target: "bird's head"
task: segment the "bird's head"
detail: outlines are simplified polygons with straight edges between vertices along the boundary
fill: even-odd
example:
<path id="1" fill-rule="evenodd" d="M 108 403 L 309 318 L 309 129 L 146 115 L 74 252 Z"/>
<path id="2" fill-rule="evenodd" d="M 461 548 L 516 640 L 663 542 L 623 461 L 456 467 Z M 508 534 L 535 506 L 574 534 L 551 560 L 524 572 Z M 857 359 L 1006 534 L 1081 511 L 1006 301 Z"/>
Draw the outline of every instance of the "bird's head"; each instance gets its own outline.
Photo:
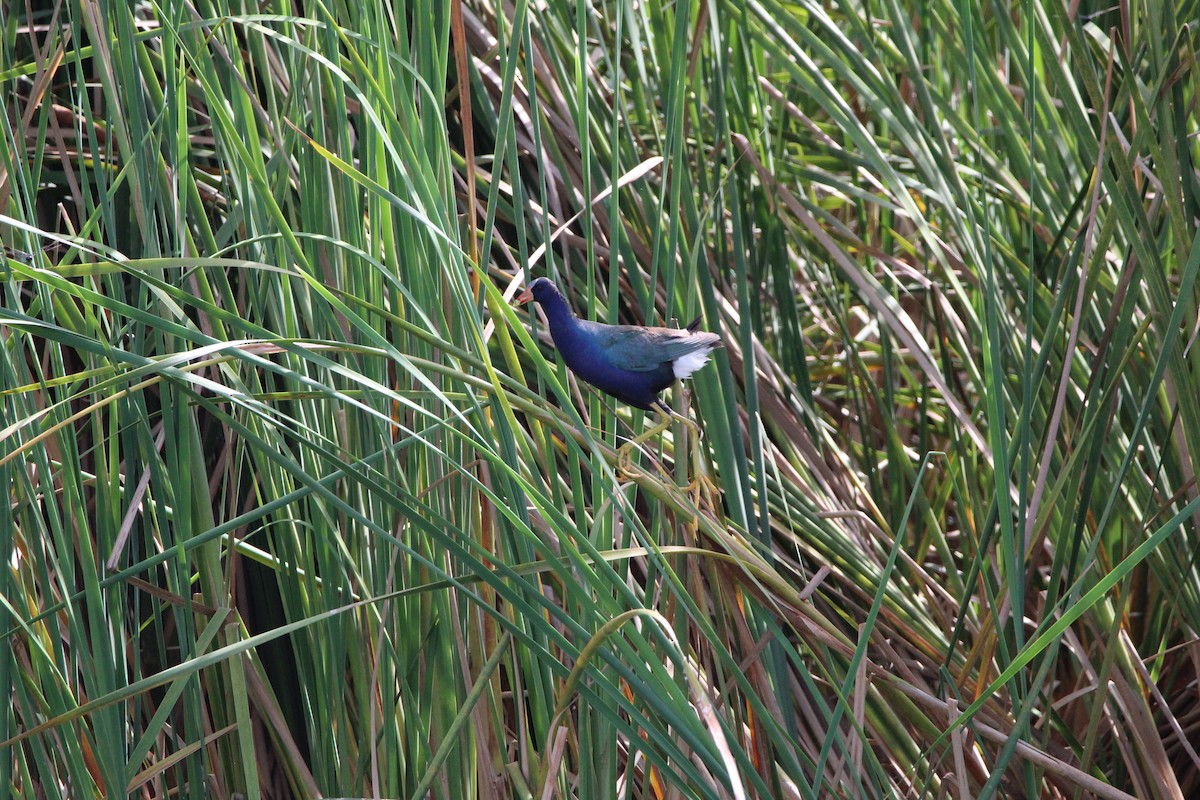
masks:
<path id="1" fill-rule="evenodd" d="M 517 298 L 517 304 L 524 304 L 532 300 L 542 303 L 548 298 L 558 293 L 556 287 L 549 279 L 542 277 L 535 280 L 528 285 Z"/>

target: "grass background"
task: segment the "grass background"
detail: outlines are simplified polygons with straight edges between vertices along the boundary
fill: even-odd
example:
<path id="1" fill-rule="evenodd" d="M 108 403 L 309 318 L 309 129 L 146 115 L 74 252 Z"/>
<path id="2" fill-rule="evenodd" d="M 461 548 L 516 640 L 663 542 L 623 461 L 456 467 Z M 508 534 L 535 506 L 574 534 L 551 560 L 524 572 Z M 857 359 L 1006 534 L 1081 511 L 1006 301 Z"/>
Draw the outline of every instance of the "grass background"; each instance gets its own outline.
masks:
<path id="1" fill-rule="evenodd" d="M 3 2 L 0 233 L 5 251 L 0 328 L 0 485 L 9 487 L 0 523 L 0 683 L 12 702 L 0 716 L 0 784 L 14 797 L 433 797 L 444 798 L 1189 797 L 1200 791 L 1200 621 L 1198 305 L 1196 3 L 953 0 L 610 2 L 40 2 Z M 553 276 L 581 315 L 616 323 L 703 319 L 728 345 L 671 403 L 703 424 L 700 442 L 677 425 L 627 477 L 614 472 L 614 447 L 653 421 L 574 382 L 513 296 L 536 275 Z"/>

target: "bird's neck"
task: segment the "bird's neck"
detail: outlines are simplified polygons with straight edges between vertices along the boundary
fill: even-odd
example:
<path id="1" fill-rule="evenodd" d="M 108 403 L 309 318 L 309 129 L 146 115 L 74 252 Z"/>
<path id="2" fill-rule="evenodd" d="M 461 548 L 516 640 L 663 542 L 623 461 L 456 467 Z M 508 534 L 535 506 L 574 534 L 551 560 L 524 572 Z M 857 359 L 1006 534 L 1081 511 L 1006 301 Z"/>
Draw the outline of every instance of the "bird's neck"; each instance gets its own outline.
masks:
<path id="1" fill-rule="evenodd" d="M 541 304 L 553 336 L 557 336 L 561 332 L 571 328 L 571 324 L 574 319 L 574 315 L 568 303 L 562 295 L 556 292 L 541 300 Z"/>

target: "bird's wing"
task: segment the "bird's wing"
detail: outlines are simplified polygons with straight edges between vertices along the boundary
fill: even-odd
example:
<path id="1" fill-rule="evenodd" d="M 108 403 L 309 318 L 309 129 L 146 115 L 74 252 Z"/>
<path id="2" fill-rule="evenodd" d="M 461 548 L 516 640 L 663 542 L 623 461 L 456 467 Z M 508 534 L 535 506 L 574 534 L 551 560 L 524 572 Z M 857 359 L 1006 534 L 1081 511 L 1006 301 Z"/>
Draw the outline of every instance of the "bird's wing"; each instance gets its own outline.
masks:
<path id="1" fill-rule="evenodd" d="M 662 328 L 645 328 L 637 326 L 609 326 L 592 323 L 593 327 L 589 332 L 599 348 L 614 366 L 636 372 L 647 372 L 656 370 L 665 364 L 699 350 L 712 349 L 720 339 L 716 334 L 692 334 L 685 330 Z"/>

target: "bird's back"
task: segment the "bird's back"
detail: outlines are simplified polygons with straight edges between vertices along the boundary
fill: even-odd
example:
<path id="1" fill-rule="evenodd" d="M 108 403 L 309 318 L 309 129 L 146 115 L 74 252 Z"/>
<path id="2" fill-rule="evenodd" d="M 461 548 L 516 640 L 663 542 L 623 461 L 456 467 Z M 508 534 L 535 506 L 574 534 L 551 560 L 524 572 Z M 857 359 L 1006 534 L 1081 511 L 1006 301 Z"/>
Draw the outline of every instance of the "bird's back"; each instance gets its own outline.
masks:
<path id="1" fill-rule="evenodd" d="M 586 382 L 630 405 L 651 411 L 659 394 L 678 378 L 686 377 L 707 362 L 710 351 L 720 345 L 720 337 L 712 333 L 692 333 L 685 330 L 604 324 L 577 319 L 565 342 L 555 342 L 568 367 Z"/>
<path id="2" fill-rule="evenodd" d="M 708 352 L 720 345 L 720 336 L 714 333 L 700 332 L 693 333 L 682 329 L 616 325 L 612 326 L 582 321 L 587 327 L 587 336 L 597 343 L 597 347 L 615 367 L 637 372 L 652 371 L 681 358 L 700 351 Z"/>

